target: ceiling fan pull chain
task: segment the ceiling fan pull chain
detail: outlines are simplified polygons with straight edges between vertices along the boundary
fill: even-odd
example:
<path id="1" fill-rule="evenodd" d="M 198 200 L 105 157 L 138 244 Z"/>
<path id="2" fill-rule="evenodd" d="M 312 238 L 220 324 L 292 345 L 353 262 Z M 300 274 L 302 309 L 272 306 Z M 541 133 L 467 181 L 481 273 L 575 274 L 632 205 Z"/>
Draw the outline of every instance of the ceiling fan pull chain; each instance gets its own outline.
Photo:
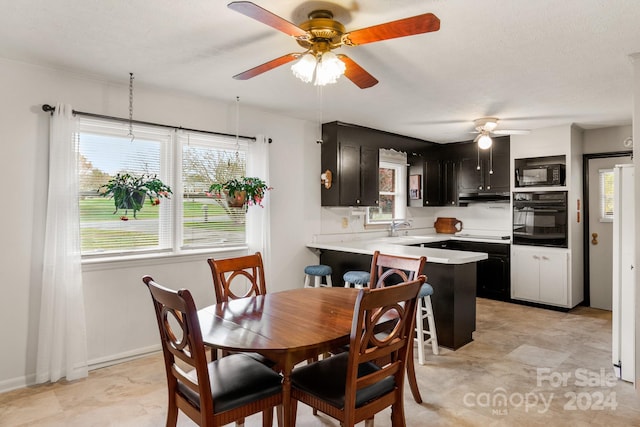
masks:
<path id="1" fill-rule="evenodd" d="M 477 148 L 477 169 L 479 172 L 481 168 L 480 165 L 480 149 L 478 144 L 476 144 Z"/>
<path id="2" fill-rule="evenodd" d="M 133 73 L 130 73 L 129 86 L 129 129 L 128 136 L 132 139 L 129 141 L 133 142 L 135 137 L 133 133 L 133 121 L 132 123 L 133 117 L 133 82 L 134 78 Z"/>

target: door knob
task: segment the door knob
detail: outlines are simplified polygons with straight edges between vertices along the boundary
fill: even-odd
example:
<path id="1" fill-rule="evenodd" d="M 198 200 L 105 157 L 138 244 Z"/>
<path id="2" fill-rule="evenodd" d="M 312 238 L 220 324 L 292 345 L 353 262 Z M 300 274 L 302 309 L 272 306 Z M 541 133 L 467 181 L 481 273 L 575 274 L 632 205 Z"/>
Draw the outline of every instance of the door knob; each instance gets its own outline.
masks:
<path id="1" fill-rule="evenodd" d="M 598 233 L 592 233 L 592 239 L 591 243 L 594 245 L 597 245 L 598 243 L 597 236 L 598 238 Z"/>

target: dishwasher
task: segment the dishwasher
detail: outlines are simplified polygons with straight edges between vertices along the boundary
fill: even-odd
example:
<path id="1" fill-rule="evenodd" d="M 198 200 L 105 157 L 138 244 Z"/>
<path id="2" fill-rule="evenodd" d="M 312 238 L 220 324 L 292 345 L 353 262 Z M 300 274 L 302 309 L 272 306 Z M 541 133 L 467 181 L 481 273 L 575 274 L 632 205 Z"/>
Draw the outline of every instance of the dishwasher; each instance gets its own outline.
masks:
<path id="1" fill-rule="evenodd" d="M 423 247 L 439 248 L 444 249 L 478 252 L 483 252 L 488 254 L 488 259 L 477 262 L 477 281 L 476 296 L 491 299 L 505 301 L 511 301 L 510 294 L 510 244 L 481 242 L 460 240 L 448 240 L 446 241 L 422 244 Z"/>

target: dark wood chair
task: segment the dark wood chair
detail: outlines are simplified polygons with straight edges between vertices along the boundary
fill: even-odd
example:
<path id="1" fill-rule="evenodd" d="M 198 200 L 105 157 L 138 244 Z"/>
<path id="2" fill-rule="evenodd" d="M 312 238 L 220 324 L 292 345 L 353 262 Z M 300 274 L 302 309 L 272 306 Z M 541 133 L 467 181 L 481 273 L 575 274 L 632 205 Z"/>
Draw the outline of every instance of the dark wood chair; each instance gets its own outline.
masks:
<path id="1" fill-rule="evenodd" d="M 207 261 L 211 269 L 212 273 L 215 293 L 217 302 L 226 302 L 234 299 L 266 294 L 266 289 L 263 262 L 260 252 L 256 252 L 255 254 L 232 258 L 220 259 L 209 258 Z"/>
<path id="2" fill-rule="evenodd" d="M 417 295 L 426 278 L 420 275 L 416 280 L 378 289 L 363 288 L 359 291 L 354 310 L 350 339 L 349 351 L 297 368 L 291 373 L 292 397 L 292 409 L 295 417 L 298 400 L 340 421 L 342 426 L 350 427 L 366 419 L 368 426 L 372 426 L 375 414 L 390 406 L 392 410 L 391 420 L 394 427 L 405 426 L 403 398 L 403 385 L 408 349 L 412 344 Z M 391 361 L 382 367 L 376 361 L 384 359 Z M 383 336 L 378 333 L 381 327 L 387 328 Z M 393 325 L 389 331 L 389 321 Z"/>
<path id="3" fill-rule="evenodd" d="M 263 364 L 244 354 L 234 354 L 211 362 L 207 361 L 195 304 L 189 291 L 185 289 L 175 291 L 161 286 L 153 281 L 152 277 L 146 276 L 142 279 L 147 286 L 151 294 L 158 324 L 164 358 L 168 389 L 168 401 L 167 426 L 176 426 L 179 409 L 200 426 L 221 426 L 235 421 L 241 425 L 245 417 L 259 412 L 263 412 L 263 427 L 273 425 L 273 408 L 282 403 L 282 393 L 281 376 Z"/>
<path id="4" fill-rule="evenodd" d="M 426 257 L 414 258 L 383 254 L 375 250 L 373 257 L 371 267 L 371 272 L 370 287 L 377 288 L 393 285 L 400 282 L 404 282 L 412 280 L 422 274 L 426 261 Z M 415 401 L 422 404 L 422 399 L 417 384 L 413 354 L 413 341 L 409 347 L 409 356 L 406 363 L 407 373 L 407 381 Z"/>

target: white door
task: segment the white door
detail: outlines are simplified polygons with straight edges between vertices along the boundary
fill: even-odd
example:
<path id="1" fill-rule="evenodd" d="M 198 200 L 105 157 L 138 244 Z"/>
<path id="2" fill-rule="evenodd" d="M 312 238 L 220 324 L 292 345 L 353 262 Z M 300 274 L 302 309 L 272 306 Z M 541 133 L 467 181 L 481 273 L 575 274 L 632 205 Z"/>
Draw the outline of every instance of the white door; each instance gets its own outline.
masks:
<path id="1" fill-rule="evenodd" d="M 589 207 L 589 279 L 590 307 L 608 310 L 612 310 L 612 247 L 613 243 L 612 230 L 612 221 L 601 220 L 600 203 L 601 198 L 599 174 L 601 170 L 612 170 L 614 165 L 619 164 L 632 163 L 630 156 L 618 157 L 596 158 L 589 159 Z"/>

